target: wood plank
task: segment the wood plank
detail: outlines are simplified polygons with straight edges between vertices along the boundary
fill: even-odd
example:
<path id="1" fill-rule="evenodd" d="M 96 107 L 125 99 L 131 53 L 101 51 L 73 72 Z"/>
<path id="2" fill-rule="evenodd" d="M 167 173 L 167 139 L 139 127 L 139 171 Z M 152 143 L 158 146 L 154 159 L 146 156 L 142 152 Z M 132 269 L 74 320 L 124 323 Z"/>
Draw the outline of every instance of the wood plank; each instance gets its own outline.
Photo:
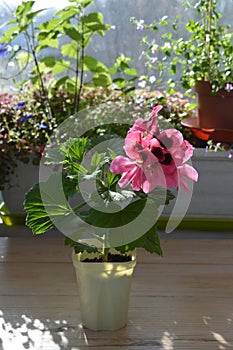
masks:
<path id="1" fill-rule="evenodd" d="M 21 319 L 10 317 L 6 317 L 3 313 L 0 317 L 0 330 L 1 337 L 9 341 L 14 334 L 17 342 L 28 333 L 28 338 L 34 342 L 38 341 L 40 345 L 39 349 L 47 350 L 54 344 L 62 345 L 62 341 L 66 340 L 70 347 L 75 345 L 79 349 L 83 346 L 89 346 L 92 348 L 117 348 L 121 347 L 124 349 L 130 348 L 163 349 L 180 349 L 180 347 L 170 347 L 173 346 L 181 346 L 184 350 L 186 345 L 188 349 L 199 349 L 197 345 L 207 344 L 211 345 L 213 350 L 215 348 L 220 349 L 221 344 L 231 348 L 232 344 L 232 336 L 230 339 L 228 332 L 232 331 L 232 326 L 224 330 L 217 328 L 216 324 L 200 329 L 194 322 L 187 328 L 184 322 L 182 324 L 177 321 L 176 324 L 166 323 L 157 316 L 157 323 L 153 317 L 150 321 L 151 326 L 148 330 L 148 323 L 144 323 L 138 324 L 134 319 L 129 321 L 128 326 L 114 332 L 96 332 L 83 328 L 76 320 L 71 318 L 72 313 L 68 312 L 70 316 L 66 319 L 63 314 L 57 312 L 57 319 L 51 319 L 51 316 L 43 315 L 42 320 L 36 313 L 36 318 L 31 314 L 23 314 Z M 4 322 L 5 328 L 1 326 Z M 182 330 L 185 331 L 184 335 Z"/>
<path id="2" fill-rule="evenodd" d="M 115 350 L 121 348 L 125 350 L 174 350 L 221 350 L 233 347 L 233 266 L 233 240 L 215 240 L 175 239 L 163 240 L 164 257 L 153 256 L 140 250 L 138 252 L 138 261 L 133 278 L 129 310 L 128 326 L 116 332 L 96 332 L 81 328 L 80 319 L 80 307 L 75 273 L 71 260 L 69 247 L 65 247 L 63 238 L 12 238 L 6 239 L 0 237 L 0 350 L 22 350 L 28 348 L 32 350 L 57 350 L 61 349 L 76 350 L 93 349 Z"/>
<path id="3" fill-rule="evenodd" d="M 161 295 L 165 296 L 178 295 L 211 295 L 218 296 L 220 293 L 226 297 L 233 295 L 233 270 L 232 265 L 222 265 L 168 264 L 142 264 L 138 263 L 135 270 L 133 279 L 132 292 L 137 294 L 150 295 Z M 75 272 L 72 263 L 33 263 L 0 263 L 0 295 L 33 295 L 37 294 L 74 295 L 76 292 L 76 285 Z M 64 285 L 70 287 L 64 289 Z"/>
<path id="4" fill-rule="evenodd" d="M 138 249 L 138 262 L 143 263 L 170 264 L 180 262 L 184 263 L 207 264 L 232 264 L 233 260 L 233 239 L 218 239 L 210 240 L 203 239 L 199 240 L 191 239 L 176 239 L 169 238 L 161 240 L 164 255 L 162 258 L 156 255 Z M 35 262 L 52 262 L 71 261 L 71 251 L 70 247 L 64 246 L 64 237 L 55 238 L 47 236 L 36 236 L 26 238 L 22 238 L 14 237 L 10 238 L 6 237 L 0 237 L 0 261 Z"/>
<path id="5" fill-rule="evenodd" d="M 50 238 L 35 235 L 35 236 L 28 238 L 16 238 L 18 237 L 8 238 L 9 237 L 0 238 L 0 262 L 43 262 L 41 263 L 50 262 L 71 262 L 71 248 L 64 245 L 64 238 Z"/>
<path id="6" fill-rule="evenodd" d="M 171 263 L 171 264 L 179 262 L 193 264 L 191 263 L 200 264 L 221 264 L 221 265 L 233 263 L 233 239 L 216 239 L 212 240 L 202 239 L 194 240 L 196 239 L 176 239 L 168 238 L 161 240 L 161 244 L 163 251 L 163 257 L 161 257 L 139 250 L 138 259 L 139 262 L 148 263 L 157 263 L 166 264 Z M 172 233 L 171 235 L 167 237 L 172 237 Z"/>
<path id="7" fill-rule="evenodd" d="M 189 338 L 196 339 L 204 338 L 210 340 L 213 338 L 213 333 L 220 334 L 230 341 L 233 341 L 232 324 L 233 309 L 230 299 L 214 298 L 205 298 L 199 297 L 189 298 L 185 297 L 177 299 L 174 304 L 174 298 L 142 298 L 131 298 L 129 310 L 129 317 L 127 333 L 130 338 L 139 338 L 143 340 L 146 335 L 147 339 L 153 335 L 160 337 L 166 329 L 171 334 L 176 334 L 176 338 L 189 339 Z M 1 309 L 6 321 L 14 324 L 23 322 L 23 315 L 32 320 L 38 319 L 42 322 L 46 323 L 46 327 L 52 330 L 60 328 L 63 324 L 67 325 L 67 329 L 77 327 L 80 323 L 80 314 L 79 301 L 78 297 L 55 297 L 52 301 L 52 297 L 44 296 L 43 299 L 40 295 L 37 299 L 27 298 L 28 304 L 24 301 L 21 305 L 18 298 L 12 299 L 14 305 L 5 304 Z M 99 337 L 105 336 L 104 331 Z M 91 336 L 94 336 L 95 332 L 91 332 Z M 0 302 L 3 303 L 4 299 L 1 298 Z"/>

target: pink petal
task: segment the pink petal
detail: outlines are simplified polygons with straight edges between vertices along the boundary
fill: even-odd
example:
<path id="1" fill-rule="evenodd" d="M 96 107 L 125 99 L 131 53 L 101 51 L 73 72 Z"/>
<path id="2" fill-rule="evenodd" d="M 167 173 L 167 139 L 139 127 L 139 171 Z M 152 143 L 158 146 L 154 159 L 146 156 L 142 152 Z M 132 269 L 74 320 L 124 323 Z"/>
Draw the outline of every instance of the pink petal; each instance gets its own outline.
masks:
<path id="1" fill-rule="evenodd" d="M 185 179 L 188 179 L 193 182 L 197 182 L 198 180 L 198 172 L 191 166 L 187 164 L 184 164 L 184 165 L 178 168 L 179 176 L 179 187 L 180 185 L 183 189 L 185 193 L 188 193 L 188 187 L 186 182 Z"/>
<path id="2" fill-rule="evenodd" d="M 110 171 L 115 174 L 120 174 L 127 171 L 131 170 L 134 166 L 135 168 L 135 161 L 133 161 L 126 157 L 122 156 L 118 156 L 112 160 L 110 167 Z"/>
<path id="3" fill-rule="evenodd" d="M 141 144 L 142 140 L 142 136 L 141 131 L 133 131 L 128 133 L 125 139 L 125 142 L 124 149 L 126 153 L 130 158 L 134 159 L 138 159 L 140 160 L 141 158 L 139 154 L 139 150 L 142 148 Z"/>
<path id="4" fill-rule="evenodd" d="M 187 178 L 193 182 L 197 182 L 198 180 L 198 173 L 195 168 L 194 168 L 188 164 L 184 164 L 184 165 L 178 168 L 179 173 L 183 176 Z"/>
<path id="5" fill-rule="evenodd" d="M 132 182 L 137 175 L 138 173 L 138 169 L 139 169 L 138 167 L 134 165 L 129 171 L 123 173 L 119 181 L 118 182 L 119 186 L 122 188 L 126 187 L 130 182 Z"/>
<path id="6" fill-rule="evenodd" d="M 166 180 L 164 174 L 163 169 L 161 165 L 158 161 L 156 157 L 148 150 L 147 150 L 143 152 L 145 156 L 146 160 L 144 161 L 143 166 L 142 168 L 145 176 L 145 179 L 142 184 L 142 188 L 145 193 L 148 193 L 154 189 L 157 185 L 162 185 L 160 186 L 166 187 Z"/>
<path id="7" fill-rule="evenodd" d="M 189 159 L 190 159 L 193 154 L 193 148 L 189 142 L 183 139 L 183 135 L 178 130 L 174 129 L 169 129 L 162 131 L 158 136 L 158 138 L 171 154 L 176 166 L 179 166 L 183 164 Z"/>
<path id="8" fill-rule="evenodd" d="M 145 177 L 143 172 L 141 168 L 140 169 L 139 167 L 137 172 L 132 180 L 132 187 L 135 191 L 139 191 L 142 187 L 142 183 L 143 183 Z"/>
<path id="9" fill-rule="evenodd" d="M 151 112 L 146 120 L 145 120 L 142 118 L 137 119 L 132 127 L 129 131 L 129 132 L 136 131 L 146 132 L 152 134 L 153 136 L 156 132 L 158 128 L 157 119 L 157 115 L 159 111 L 163 108 L 161 105 L 157 105 L 157 106 L 153 108 L 152 112 Z"/>

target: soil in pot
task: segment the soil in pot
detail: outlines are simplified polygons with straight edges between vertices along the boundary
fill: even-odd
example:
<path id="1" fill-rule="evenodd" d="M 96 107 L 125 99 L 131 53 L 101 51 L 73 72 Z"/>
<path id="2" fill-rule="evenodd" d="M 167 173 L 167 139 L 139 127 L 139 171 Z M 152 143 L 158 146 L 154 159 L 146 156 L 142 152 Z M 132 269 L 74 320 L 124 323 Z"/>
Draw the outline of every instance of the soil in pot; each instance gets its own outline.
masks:
<path id="1" fill-rule="evenodd" d="M 130 261 L 132 260 L 131 256 L 127 255 L 116 254 L 108 253 L 107 262 L 125 262 Z M 87 258 L 81 261 L 84 262 L 100 262 L 100 263 L 104 262 L 103 257 L 96 257 L 91 259 Z"/>

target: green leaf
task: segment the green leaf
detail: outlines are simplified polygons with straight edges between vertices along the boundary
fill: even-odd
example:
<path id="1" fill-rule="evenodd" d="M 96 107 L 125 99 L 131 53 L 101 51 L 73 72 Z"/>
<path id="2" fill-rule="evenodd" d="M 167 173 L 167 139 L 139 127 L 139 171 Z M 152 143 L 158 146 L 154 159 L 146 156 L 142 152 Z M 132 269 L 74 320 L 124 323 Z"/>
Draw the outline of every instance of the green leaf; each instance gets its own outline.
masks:
<path id="1" fill-rule="evenodd" d="M 162 251 L 159 238 L 157 228 L 155 223 L 146 233 L 136 240 L 132 242 L 129 243 L 125 246 L 116 247 L 115 249 L 119 251 L 124 254 L 128 251 L 131 251 L 137 248 L 143 248 L 148 251 L 148 252 L 157 254 L 161 256 L 162 256 Z"/>
<path id="2" fill-rule="evenodd" d="M 53 74 L 59 74 L 63 72 L 65 70 L 69 69 L 71 65 L 71 62 L 69 61 L 61 60 L 57 60 L 54 66 L 52 72 L 53 70 Z"/>
<path id="3" fill-rule="evenodd" d="M 172 193 L 172 191 L 168 189 L 167 190 L 165 205 L 168 205 L 170 201 L 174 199 L 175 198 L 177 197 Z"/>
<path id="4" fill-rule="evenodd" d="M 137 70 L 133 68 L 127 68 L 129 69 L 125 69 L 124 72 L 125 74 L 130 75 L 137 75 Z"/>
<path id="5" fill-rule="evenodd" d="M 82 0 L 82 4 L 84 7 L 84 8 L 91 4 L 93 4 L 93 0 Z M 69 0 L 71 1 L 73 0 Z"/>
<path id="6" fill-rule="evenodd" d="M 109 189 L 108 189 L 101 193 L 101 197 L 103 198 L 105 203 L 107 204 L 111 202 L 122 202 L 128 199 L 134 198 L 135 194 L 133 191 L 122 190 L 119 192 L 114 191 Z M 117 207 L 118 209 L 120 208 L 118 207 Z M 117 203 L 116 204 L 117 206 Z"/>
<path id="7" fill-rule="evenodd" d="M 133 86 L 131 87 L 130 87 L 124 90 L 124 94 L 129 94 L 127 93 L 131 92 L 135 90 L 135 87 Z"/>
<path id="8" fill-rule="evenodd" d="M 113 159 L 117 157 L 117 155 L 115 151 L 109 148 L 108 149 L 109 155 L 111 159 Z"/>
<path id="9" fill-rule="evenodd" d="M 69 2 L 73 2 L 78 4 L 82 3 L 81 4 L 84 8 L 88 6 L 89 4 L 93 4 L 93 0 L 69 0 Z"/>
<path id="10" fill-rule="evenodd" d="M 61 152 L 63 152 L 67 157 L 71 157 L 74 160 L 80 162 L 82 162 L 84 154 L 89 144 L 89 142 L 88 138 L 79 138 L 77 139 L 71 138 L 63 144 L 60 148 Z"/>
<path id="11" fill-rule="evenodd" d="M 110 188 L 117 183 L 120 177 L 120 175 L 118 174 L 114 174 L 109 170 L 107 174 L 107 184 L 108 188 Z"/>
<path id="12" fill-rule="evenodd" d="M 85 26 L 85 31 L 87 31 L 87 29 L 93 33 L 93 32 L 97 32 L 101 35 L 104 35 L 104 31 L 105 31 L 111 28 L 111 26 L 109 25 L 104 24 L 103 20 L 103 16 L 101 13 L 93 12 L 89 14 L 84 16 L 83 16 L 82 20 Z"/>
<path id="13" fill-rule="evenodd" d="M 9 44 L 11 42 L 18 36 L 19 32 L 19 26 L 17 25 L 15 26 L 14 26 L 10 28 L 2 35 L 1 39 L 1 43 Z"/>
<path id="14" fill-rule="evenodd" d="M 54 67 L 55 63 L 56 63 L 55 58 L 54 56 L 49 56 L 42 58 L 41 61 L 42 62 L 48 67 Z"/>
<path id="15" fill-rule="evenodd" d="M 91 172 L 95 171 L 97 169 L 101 168 L 106 162 L 106 156 L 105 158 L 106 154 L 105 153 L 101 153 L 95 152 L 92 157 L 91 162 Z"/>
<path id="16" fill-rule="evenodd" d="M 58 48 L 59 44 L 58 38 L 55 37 L 55 38 L 52 37 L 47 34 L 46 34 L 43 40 L 42 38 L 38 39 L 39 41 L 39 45 L 37 47 L 37 51 L 41 50 L 41 49 L 49 47 Z"/>
<path id="17" fill-rule="evenodd" d="M 70 78 L 69 77 L 67 74 L 66 76 L 64 76 L 56 81 L 55 88 L 57 89 L 62 86 L 65 85 L 66 81 Z"/>
<path id="18" fill-rule="evenodd" d="M 121 210 L 117 212 L 111 213 L 106 212 L 97 210 L 93 208 L 92 208 L 87 212 L 85 214 L 86 222 L 94 226 L 104 228 L 112 228 L 121 226 L 125 225 L 135 219 L 140 213 L 143 209 L 146 203 L 146 199 L 140 199 L 128 205 L 128 206 Z"/>
<path id="19" fill-rule="evenodd" d="M 95 85 L 96 86 L 109 87 L 107 86 L 111 85 L 111 78 L 110 74 L 103 72 L 99 73 L 95 73 L 93 77 L 93 82 Z"/>
<path id="20" fill-rule="evenodd" d="M 160 20 L 159 24 L 162 26 L 164 26 L 168 24 L 167 19 L 168 17 L 167 16 L 163 16 Z"/>
<path id="21" fill-rule="evenodd" d="M 45 8 L 43 9 L 42 9 L 32 12 L 27 15 L 27 17 L 30 21 L 34 19 L 37 15 L 46 10 Z"/>
<path id="22" fill-rule="evenodd" d="M 70 43 L 68 43 L 61 46 L 61 52 L 63 56 L 67 56 L 74 59 L 77 59 L 78 53 L 78 46 L 77 42 L 73 41 Z"/>
<path id="23" fill-rule="evenodd" d="M 127 83 L 125 79 L 123 78 L 115 78 L 114 80 L 113 78 L 113 82 L 118 88 L 119 89 L 124 89 Z"/>
<path id="24" fill-rule="evenodd" d="M 84 70 L 89 70 L 93 72 L 95 72 L 97 69 L 99 64 L 102 64 L 99 61 L 94 58 L 90 56 L 85 55 L 84 58 Z"/>
<path id="25" fill-rule="evenodd" d="M 67 228 L 72 227 L 69 224 L 69 219 L 71 224 L 73 217 L 73 211 L 68 205 L 66 198 L 68 194 L 73 192 L 76 187 L 76 183 L 68 179 L 63 178 L 61 179 L 61 175 L 57 174 L 52 174 L 46 182 L 38 183 L 33 186 L 26 194 L 25 199 L 24 206 L 27 214 L 26 221 L 27 226 L 31 228 L 35 234 L 40 234 L 54 227 L 56 223 L 62 223 L 64 220 L 63 226 L 67 225 Z M 66 193 L 66 196 L 63 195 Z"/>
<path id="26" fill-rule="evenodd" d="M 72 39 L 79 42 L 82 42 L 82 37 L 81 33 L 79 33 L 74 27 L 70 27 L 68 28 L 64 28 L 64 30 L 65 34 L 71 38 Z"/>
<path id="27" fill-rule="evenodd" d="M 109 86 L 111 83 L 111 76 L 108 69 L 104 64 L 90 56 L 85 55 L 84 58 L 84 70 L 91 70 L 89 71 L 93 72 L 93 79 L 92 77 L 93 82 L 96 86 L 100 86 L 105 87 Z"/>
<path id="28" fill-rule="evenodd" d="M 38 39 L 44 39 L 45 34 L 46 35 L 48 36 L 48 35 L 53 33 L 55 28 L 59 27 L 61 20 L 56 18 L 54 18 L 50 20 L 40 24 L 37 27 L 38 30 L 39 28 Z"/>
<path id="29" fill-rule="evenodd" d="M 169 202 L 175 198 L 175 196 L 171 191 L 171 190 L 163 188 L 162 186 L 157 186 L 154 190 L 150 192 L 148 196 L 148 200 L 155 202 L 159 205 L 165 205 L 169 204 Z"/>

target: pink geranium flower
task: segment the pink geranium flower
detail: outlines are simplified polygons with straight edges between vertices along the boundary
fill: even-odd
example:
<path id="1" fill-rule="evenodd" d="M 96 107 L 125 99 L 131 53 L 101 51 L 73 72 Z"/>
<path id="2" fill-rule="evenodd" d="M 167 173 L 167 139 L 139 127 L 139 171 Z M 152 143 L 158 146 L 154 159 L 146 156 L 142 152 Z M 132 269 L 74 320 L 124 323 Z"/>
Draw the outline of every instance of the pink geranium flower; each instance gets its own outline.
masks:
<path id="1" fill-rule="evenodd" d="M 159 132 L 157 120 L 157 113 L 161 110 L 162 106 L 156 106 L 146 121 L 141 118 L 136 121 L 126 136 L 124 148 L 127 157 L 121 156 L 116 157 L 112 162 L 110 168 L 111 172 L 117 174 L 123 174 L 118 184 L 123 188 L 131 183 L 134 190 L 138 192 L 141 188 L 145 193 L 151 192 L 155 187 L 159 185 L 165 188 L 171 188 L 176 187 L 177 189 L 181 186 L 186 193 L 188 190 L 186 179 L 197 181 L 198 175 L 196 170 L 191 166 L 185 163 L 192 157 L 193 149 L 189 142 L 185 140 L 180 132 L 174 129 L 170 129 Z"/>
<path id="2" fill-rule="evenodd" d="M 154 107 L 148 118 L 145 120 L 142 118 L 137 119 L 134 124 L 132 128 L 130 129 L 128 133 L 138 130 L 142 132 L 147 132 L 148 135 L 152 135 L 152 136 L 156 133 L 158 128 L 157 117 L 158 112 L 162 109 L 162 106 L 160 105 L 156 105 L 158 106 Z"/>

